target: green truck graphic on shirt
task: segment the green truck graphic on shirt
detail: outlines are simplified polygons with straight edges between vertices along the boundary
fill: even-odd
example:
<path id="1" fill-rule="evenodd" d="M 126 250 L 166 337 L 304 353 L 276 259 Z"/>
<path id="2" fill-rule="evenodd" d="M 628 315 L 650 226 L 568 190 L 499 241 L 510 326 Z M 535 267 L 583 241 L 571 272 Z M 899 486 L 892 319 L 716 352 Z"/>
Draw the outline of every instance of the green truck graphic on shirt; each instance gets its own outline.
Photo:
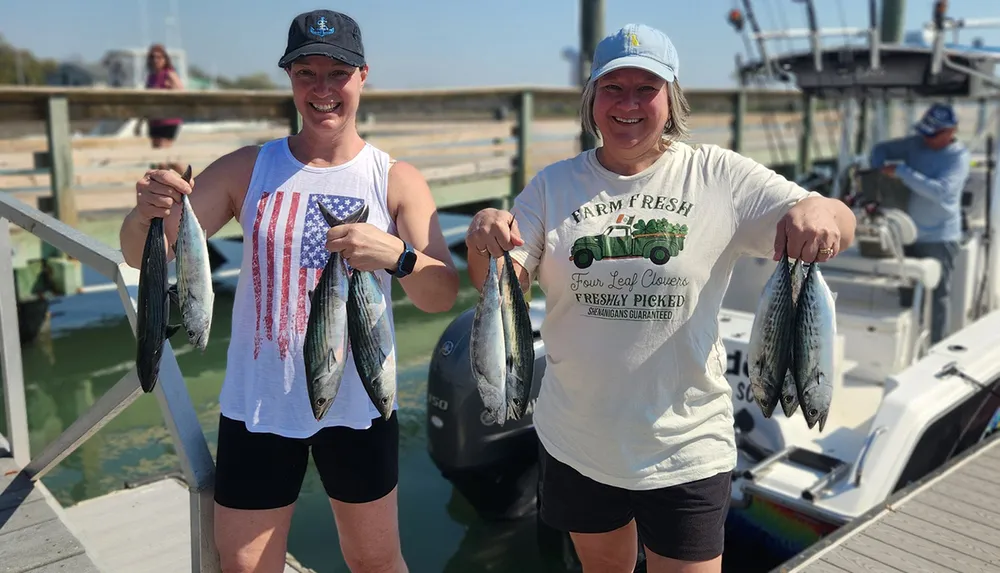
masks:
<path id="1" fill-rule="evenodd" d="M 626 220 L 624 215 L 619 215 L 615 223 L 608 226 L 602 234 L 577 238 L 571 249 L 570 258 L 579 269 L 587 268 L 596 260 L 642 257 L 657 265 L 663 265 L 672 257 L 677 256 L 684 247 L 684 240 L 688 231 L 687 225 L 677 225 L 669 223 L 667 219 L 639 220 L 633 223 L 634 215 Z"/>

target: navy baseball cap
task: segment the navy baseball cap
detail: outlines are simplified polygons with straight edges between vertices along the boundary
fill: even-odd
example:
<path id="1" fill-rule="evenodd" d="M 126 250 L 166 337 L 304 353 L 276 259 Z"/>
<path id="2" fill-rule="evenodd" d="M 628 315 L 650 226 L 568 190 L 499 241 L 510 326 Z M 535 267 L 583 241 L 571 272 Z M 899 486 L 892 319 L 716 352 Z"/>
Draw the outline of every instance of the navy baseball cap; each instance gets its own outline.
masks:
<path id="1" fill-rule="evenodd" d="M 660 31 L 642 24 L 627 24 L 619 30 L 600 41 L 595 51 L 589 82 L 594 81 L 607 73 L 621 68 L 630 67 L 642 69 L 661 77 L 668 82 L 672 82 L 677 78 L 679 69 L 679 60 L 677 52 L 670 39 Z"/>
<path id="2" fill-rule="evenodd" d="M 303 56 L 316 55 L 324 55 L 356 67 L 363 67 L 365 63 L 364 51 L 360 29 L 356 21 L 344 14 L 328 10 L 316 10 L 300 14 L 293 20 L 289 28 L 286 50 L 279 61 L 279 67 L 286 68 L 295 60 Z"/>
<path id="3" fill-rule="evenodd" d="M 957 116 L 952 106 L 945 104 L 935 103 L 927 110 L 921 120 L 915 125 L 915 129 L 921 134 L 928 137 L 934 136 L 942 130 L 957 127 Z"/>

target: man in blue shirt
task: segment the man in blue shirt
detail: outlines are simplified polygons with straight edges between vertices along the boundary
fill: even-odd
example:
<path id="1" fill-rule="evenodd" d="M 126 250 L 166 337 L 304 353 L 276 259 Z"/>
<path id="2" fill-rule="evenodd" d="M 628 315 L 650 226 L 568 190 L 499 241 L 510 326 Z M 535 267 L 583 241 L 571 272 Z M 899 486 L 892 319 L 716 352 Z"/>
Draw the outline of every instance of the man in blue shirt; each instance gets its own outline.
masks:
<path id="1" fill-rule="evenodd" d="M 969 175 L 971 158 L 967 148 L 954 136 L 957 129 L 957 117 L 953 108 L 945 104 L 933 104 L 915 126 L 917 134 L 876 144 L 871 152 L 871 166 L 882 170 L 884 174 L 898 178 L 911 192 L 908 210 L 918 229 L 918 235 L 915 243 L 904 248 L 907 257 L 934 258 L 940 262 L 942 269 L 941 279 L 932 296 L 931 343 L 936 343 L 943 338 L 948 321 L 948 297 L 950 290 L 950 279 L 962 234 L 961 196 Z M 899 163 L 886 165 L 887 160 Z M 903 304 L 908 306 L 911 302 L 903 300 Z"/>

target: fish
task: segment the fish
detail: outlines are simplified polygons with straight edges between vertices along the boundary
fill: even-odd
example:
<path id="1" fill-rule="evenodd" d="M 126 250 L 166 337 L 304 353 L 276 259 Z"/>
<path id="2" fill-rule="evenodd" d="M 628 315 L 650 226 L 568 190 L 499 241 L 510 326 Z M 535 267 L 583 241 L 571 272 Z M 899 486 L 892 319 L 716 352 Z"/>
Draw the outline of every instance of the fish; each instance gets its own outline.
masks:
<path id="1" fill-rule="evenodd" d="M 168 325 L 170 297 L 168 292 L 166 247 L 163 219 L 155 216 L 150 221 L 141 259 L 136 312 L 136 351 L 135 366 L 140 385 L 144 393 L 152 392 L 157 383 L 164 342 L 179 330 L 180 325 Z M 190 179 L 190 165 L 184 177 Z"/>
<path id="2" fill-rule="evenodd" d="M 835 298 L 828 287 L 817 263 L 811 263 L 802 284 L 796 313 L 793 350 L 793 368 L 799 403 L 807 425 L 811 429 L 818 424 L 819 432 L 823 431 L 833 397 L 834 351 L 836 328 Z"/>
<path id="3" fill-rule="evenodd" d="M 490 257 L 486 276 L 474 315 L 470 338 L 470 359 L 479 394 L 487 413 L 501 427 L 507 419 L 507 393 L 506 389 L 507 369 L 507 354 L 505 340 L 504 324 L 501 308 L 501 291 L 496 259 Z"/>
<path id="4" fill-rule="evenodd" d="M 748 370 L 752 395 L 765 417 L 770 418 L 781 397 L 791 358 L 791 350 L 795 313 L 792 297 L 792 284 L 786 251 L 778 263 L 764 288 L 756 310 L 748 346 Z"/>
<path id="5" fill-rule="evenodd" d="M 786 374 L 784 384 L 782 389 L 781 406 L 786 417 L 791 417 L 797 409 L 799 404 L 797 390 L 791 364 L 789 362 L 789 368 Z M 791 285 L 793 305 L 797 306 L 802 284 L 804 277 L 803 269 L 801 261 L 797 259 L 791 269 Z"/>
<path id="6" fill-rule="evenodd" d="M 534 344 L 533 333 L 528 307 L 509 253 L 504 251 L 504 276 L 500 284 L 500 306 L 503 328 L 506 359 L 505 381 L 506 419 L 519 420 L 524 414 L 528 404 L 533 377 L 534 355 Z"/>
<path id="7" fill-rule="evenodd" d="M 211 327 L 214 302 L 214 295 L 209 255 L 205 232 L 198 220 L 187 194 L 181 194 L 181 213 L 176 240 L 173 248 L 176 259 L 177 284 L 170 289 L 180 310 L 183 325 L 190 343 L 204 353 L 207 346 Z M 190 182 L 191 170 L 190 165 L 184 175 L 185 180 Z"/>
<path id="8" fill-rule="evenodd" d="M 327 413 L 338 393 L 346 363 L 349 345 L 347 326 L 347 305 L 349 286 L 349 275 L 347 265 L 340 253 L 331 252 L 314 289 L 308 293 L 310 302 L 303 351 L 307 380 L 306 386 L 313 414 L 319 422 Z M 341 221 L 321 203 L 317 204 L 329 227 L 356 222 L 367 213 L 367 205 Z"/>
<path id="9" fill-rule="evenodd" d="M 397 386 L 396 357 L 393 331 L 389 316 L 392 302 L 386 299 L 379 281 L 374 272 L 352 269 L 350 274 L 347 303 L 347 327 L 352 356 L 363 386 L 373 404 L 385 420 L 389 420 L 394 409 Z M 358 222 L 363 222 L 368 218 L 366 208 Z"/>

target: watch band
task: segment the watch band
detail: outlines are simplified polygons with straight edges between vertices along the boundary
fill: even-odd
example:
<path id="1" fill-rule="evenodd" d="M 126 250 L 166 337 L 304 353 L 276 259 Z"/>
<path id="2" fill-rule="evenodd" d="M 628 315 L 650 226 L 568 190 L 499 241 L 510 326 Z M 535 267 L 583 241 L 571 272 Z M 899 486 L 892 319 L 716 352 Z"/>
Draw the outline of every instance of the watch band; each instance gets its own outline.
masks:
<path id="1" fill-rule="evenodd" d="M 402 278 L 409 275 L 412 271 L 417 258 L 412 246 L 405 241 L 403 241 L 404 249 L 397 261 L 395 269 L 386 269 L 386 272 L 395 277 Z"/>

